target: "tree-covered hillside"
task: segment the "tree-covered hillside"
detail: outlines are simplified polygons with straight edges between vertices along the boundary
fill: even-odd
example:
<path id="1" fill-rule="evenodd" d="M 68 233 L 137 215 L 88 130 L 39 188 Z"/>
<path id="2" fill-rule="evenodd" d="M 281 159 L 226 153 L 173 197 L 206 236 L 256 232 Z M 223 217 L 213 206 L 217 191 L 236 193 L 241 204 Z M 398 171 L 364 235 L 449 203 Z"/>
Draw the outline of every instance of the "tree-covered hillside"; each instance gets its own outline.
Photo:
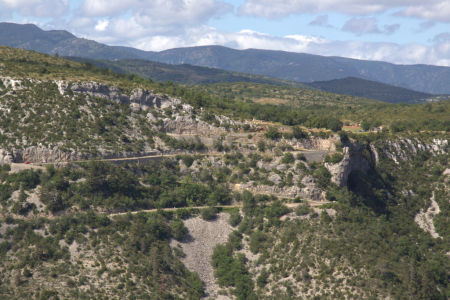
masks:
<path id="1" fill-rule="evenodd" d="M 446 299 L 450 297 L 449 276 L 449 221 L 450 177 L 449 158 L 450 102 L 409 105 L 392 104 L 300 88 L 252 83 L 222 83 L 206 85 L 183 85 L 172 82 L 161 83 L 139 77 L 30 51 L 0 46 L 0 299 L 253 299 Z M 382 130 L 350 133 L 341 130 L 343 125 L 357 123 L 368 128 L 383 126 Z"/>
<path id="2" fill-rule="evenodd" d="M 425 102 L 425 100 L 432 98 L 433 95 L 414 91 L 373 81 L 366 80 L 358 78 L 350 77 L 349 78 L 330 80 L 332 81 L 318 81 L 310 83 L 307 85 L 324 91 L 334 93 L 343 94 L 374 99 L 394 103 L 418 103 Z"/>

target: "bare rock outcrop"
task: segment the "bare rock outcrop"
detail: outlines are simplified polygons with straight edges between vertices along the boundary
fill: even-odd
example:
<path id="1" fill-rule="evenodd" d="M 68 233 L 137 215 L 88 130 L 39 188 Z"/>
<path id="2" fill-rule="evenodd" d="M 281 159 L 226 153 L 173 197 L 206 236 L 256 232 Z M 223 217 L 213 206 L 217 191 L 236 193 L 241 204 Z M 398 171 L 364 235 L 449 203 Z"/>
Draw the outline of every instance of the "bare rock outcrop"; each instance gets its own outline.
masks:
<path id="1" fill-rule="evenodd" d="M 131 105 L 132 109 L 141 109 L 145 110 L 149 108 L 161 108 L 174 107 L 177 105 L 181 104 L 181 100 L 179 99 L 160 94 L 156 94 L 152 91 L 139 88 L 132 91 L 130 95 L 123 93 L 119 88 L 102 84 L 95 82 L 78 82 L 71 85 L 61 86 L 64 90 L 69 88 L 74 92 L 87 94 L 93 97 L 97 97 L 106 99 L 120 103 Z"/>
<path id="2" fill-rule="evenodd" d="M 219 135 L 226 132 L 225 128 L 220 127 L 216 127 L 208 123 L 201 120 L 195 119 L 189 115 L 178 115 L 173 119 L 167 118 L 163 119 L 162 131 L 178 134 L 186 134 L 209 135 Z"/>
<path id="3" fill-rule="evenodd" d="M 0 150 L 0 165 L 7 164 L 11 164 L 13 161 L 13 156 L 11 152 L 1 149 Z"/>
<path id="4" fill-rule="evenodd" d="M 436 215 L 440 213 L 440 209 L 438 204 L 435 200 L 435 194 L 433 191 L 432 195 L 431 200 L 430 198 L 431 203 L 430 207 L 425 212 L 422 208 L 420 211 L 415 217 L 415 221 L 422 230 L 429 233 L 434 238 L 439 238 L 440 236 L 436 231 L 433 220 Z"/>
<path id="5" fill-rule="evenodd" d="M 280 186 L 276 184 L 272 185 L 263 185 L 261 184 L 255 185 L 253 181 L 241 184 L 235 184 L 234 189 L 243 192 L 241 191 L 247 190 L 255 194 L 260 194 L 275 195 L 279 197 L 285 198 L 289 198 L 293 199 L 299 197 L 303 199 L 318 201 L 326 201 L 326 193 L 318 187 L 314 180 L 313 176 L 306 176 L 301 180 L 302 188 L 297 185 L 284 186 Z M 271 180 L 276 180 L 275 175 L 273 175 Z"/>
<path id="6" fill-rule="evenodd" d="M 211 262 L 214 247 L 218 244 L 225 243 L 233 229 L 228 223 L 229 215 L 225 213 L 220 213 L 216 219 L 212 221 L 205 221 L 199 217 L 195 217 L 184 221 L 185 226 L 189 229 L 189 239 L 181 243 L 171 240 L 171 246 L 174 247 L 180 246 L 186 255 L 185 257 L 181 259 L 189 270 L 198 273 L 200 278 L 204 283 L 206 292 L 208 297 L 213 297 L 214 299 L 218 299 L 224 296 L 218 295 L 219 287 L 215 281 L 213 268 Z"/>
<path id="7" fill-rule="evenodd" d="M 326 139 L 317 137 L 310 137 L 306 139 L 299 139 L 301 140 L 294 139 L 290 139 L 286 140 L 287 143 L 292 146 L 296 148 L 299 148 L 315 150 L 336 151 L 336 143 L 340 140 L 338 136 L 334 136 Z"/>
<path id="8" fill-rule="evenodd" d="M 60 150 L 56 147 L 51 149 L 43 147 L 36 146 L 33 146 L 22 149 L 15 149 L 12 154 L 13 162 L 20 162 L 29 161 L 34 163 L 51 162 L 63 162 L 87 159 L 88 157 L 87 155 L 78 153 L 74 151 L 70 152 Z"/>
<path id="9" fill-rule="evenodd" d="M 336 163 L 324 163 L 325 166 L 331 174 L 331 181 L 340 187 L 347 185 L 348 178 L 351 173 L 355 171 L 359 171 L 365 174 L 370 168 L 370 163 L 367 157 L 364 156 L 363 151 L 365 149 L 367 154 L 371 155 L 370 148 L 368 149 L 362 146 L 357 143 L 350 143 L 348 146 L 343 148 L 343 152 L 344 156 L 340 162 Z"/>
<path id="10" fill-rule="evenodd" d="M 410 159 L 416 155 L 421 152 L 427 151 L 431 153 L 432 155 L 436 155 L 448 153 L 449 149 L 449 144 L 448 139 L 443 139 L 435 138 L 429 142 L 425 142 L 415 139 L 404 138 L 399 140 L 387 141 L 383 146 L 382 153 L 387 157 L 397 163 L 401 161 L 406 161 Z"/>

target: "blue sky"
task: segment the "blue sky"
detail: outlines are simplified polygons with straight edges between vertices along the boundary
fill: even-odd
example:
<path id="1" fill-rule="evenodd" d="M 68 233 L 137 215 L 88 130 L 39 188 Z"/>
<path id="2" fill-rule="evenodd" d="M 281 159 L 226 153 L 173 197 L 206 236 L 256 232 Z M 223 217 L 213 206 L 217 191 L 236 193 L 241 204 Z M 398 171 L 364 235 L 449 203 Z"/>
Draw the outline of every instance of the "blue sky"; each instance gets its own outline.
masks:
<path id="1" fill-rule="evenodd" d="M 450 66 L 450 0 L 380 0 L 376 2 L 372 0 L 74 0 L 0 0 L 0 21 L 24 23 L 34 23 L 44 29 L 64 29 L 82 37 L 113 45 L 126 45 L 146 50 L 161 51 L 169 48 L 216 44 L 240 49 L 256 48 L 341 56 L 363 59 L 380 60 L 403 64 L 413 64 L 420 63 Z"/>

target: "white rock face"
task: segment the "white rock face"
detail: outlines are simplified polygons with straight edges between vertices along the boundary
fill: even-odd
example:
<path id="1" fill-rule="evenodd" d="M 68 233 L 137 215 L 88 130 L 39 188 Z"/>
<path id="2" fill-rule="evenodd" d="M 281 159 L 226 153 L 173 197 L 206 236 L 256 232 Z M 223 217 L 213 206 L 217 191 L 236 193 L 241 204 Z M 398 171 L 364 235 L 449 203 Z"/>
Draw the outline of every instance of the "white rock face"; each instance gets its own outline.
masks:
<path id="1" fill-rule="evenodd" d="M 387 142 L 382 151 L 386 156 L 398 164 L 401 161 L 405 161 L 410 159 L 416 155 L 420 152 L 429 151 L 433 155 L 444 154 L 448 152 L 449 144 L 448 139 L 433 139 L 431 143 L 426 143 L 421 141 L 417 139 L 413 139 L 413 140 L 405 138 L 406 139 L 401 139 Z"/>
<path id="2" fill-rule="evenodd" d="M 435 196 L 434 191 L 432 194 L 430 207 L 428 208 L 426 212 L 422 209 L 420 211 L 415 217 L 415 221 L 422 230 L 429 233 L 434 238 L 439 238 L 440 236 L 436 231 L 433 220 L 436 215 L 440 213 L 440 209 L 438 204 L 435 200 Z"/>
<path id="3" fill-rule="evenodd" d="M 1 149 L 0 150 L 0 165 L 7 164 L 11 164 L 13 161 L 13 157 L 11 153 L 5 150 Z"/>
<path id="4" fill-rule="evenodd" d="M 325 166 L 331 174 L 331 181 L 340 187 L 347 185 L 348 178 L 351 173 L 355 171 L 359 171 L 365 173 L 370 169 L 370 165 L 366 158 L 362 154 L 362 150 L 363 150 L 359 144 L 351 144 L 348 146 L 343 148 L 343 152 L 344 156 L 340 162 L 335 164 L 327 163 L 324 164 Z"/>

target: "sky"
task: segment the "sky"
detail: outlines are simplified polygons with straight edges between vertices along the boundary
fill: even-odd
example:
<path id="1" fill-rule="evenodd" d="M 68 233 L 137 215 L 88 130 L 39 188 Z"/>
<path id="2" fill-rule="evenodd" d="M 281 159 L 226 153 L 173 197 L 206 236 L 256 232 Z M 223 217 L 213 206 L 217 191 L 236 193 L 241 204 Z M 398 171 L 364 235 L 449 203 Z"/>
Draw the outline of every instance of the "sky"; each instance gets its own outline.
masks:
<path id="1" fill-rule="evenodd" d="M 33 23 L 46 30 L 63 29 L 81 37 L 112 45 L 130 46 L 144 50 L 159 51 L 172 48 L 205 45 L 221 45 L 237 49 L 253 48 L 308 53 L 331 56 L 340 56 L 361 59 L 386 61 L 399 64 L 426 64 L 450 66 L 450 0 L 241 0 L 39 0 L 0 0 L 0 22 Z"/>

